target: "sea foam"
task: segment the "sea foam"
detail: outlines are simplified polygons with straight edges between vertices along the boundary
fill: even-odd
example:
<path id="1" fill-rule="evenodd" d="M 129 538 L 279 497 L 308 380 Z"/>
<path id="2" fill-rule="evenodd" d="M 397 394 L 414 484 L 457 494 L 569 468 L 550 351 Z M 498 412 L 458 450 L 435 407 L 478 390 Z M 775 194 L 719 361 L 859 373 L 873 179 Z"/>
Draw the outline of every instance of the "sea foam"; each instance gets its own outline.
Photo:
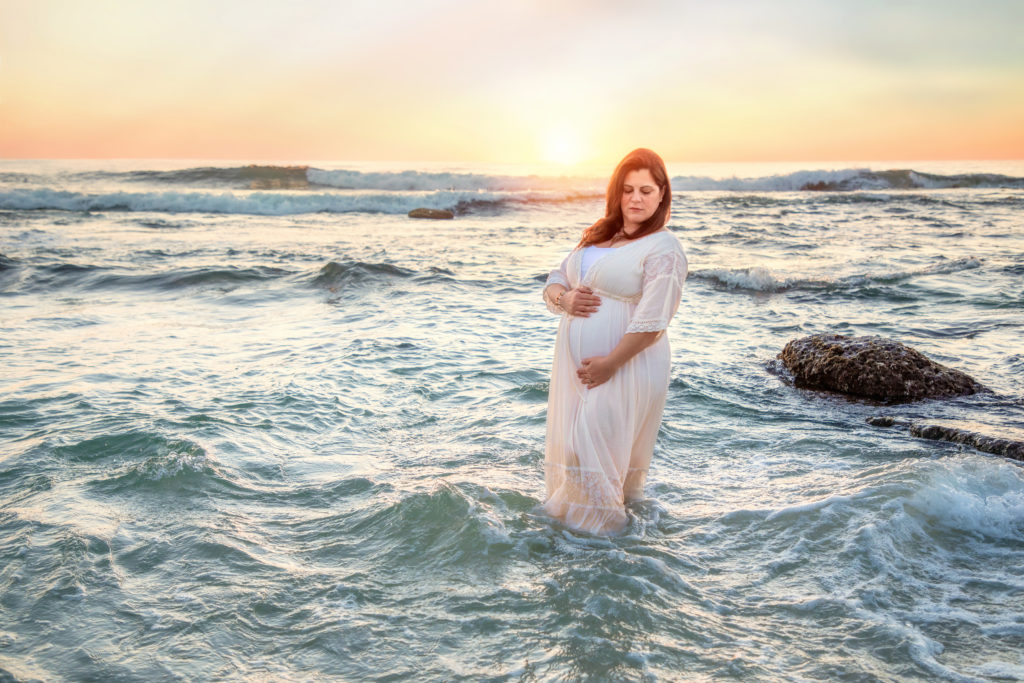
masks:
<path id="1" fill-rule="evenodd" d="M 935 466 L 918 491 L 908 500 L 908 504 L 925 515 L 932 523 L 941 527 L 984 537 L 1008 540 L 1024 540 L 1024 473 L 1021 468 L 1000 459 L 977 456 L 945 459 Z"/>

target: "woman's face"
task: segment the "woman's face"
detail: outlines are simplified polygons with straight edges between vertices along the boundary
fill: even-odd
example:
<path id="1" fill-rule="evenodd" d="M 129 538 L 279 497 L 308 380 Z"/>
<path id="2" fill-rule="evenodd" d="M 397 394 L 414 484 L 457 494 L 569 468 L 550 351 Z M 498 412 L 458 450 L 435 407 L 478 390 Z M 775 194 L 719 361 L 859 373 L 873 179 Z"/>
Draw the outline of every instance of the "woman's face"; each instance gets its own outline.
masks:
<path id="1" fill-rule="evenodd" d="M 662 200 L 663 192 L 648 169 L 641 169 L 628 172 L 624 180 L 621 205 L 625 232 L 631 233 L 655 213 Z"/>

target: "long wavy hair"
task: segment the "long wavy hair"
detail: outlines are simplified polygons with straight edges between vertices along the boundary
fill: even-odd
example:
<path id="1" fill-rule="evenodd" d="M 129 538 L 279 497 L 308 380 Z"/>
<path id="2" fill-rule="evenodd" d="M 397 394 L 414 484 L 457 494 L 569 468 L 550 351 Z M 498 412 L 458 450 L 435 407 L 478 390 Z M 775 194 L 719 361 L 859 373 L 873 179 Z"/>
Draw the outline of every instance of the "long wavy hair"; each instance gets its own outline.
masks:
<path id="1" fill-rule="evenodd" d="M 671 201 L 671 191 L 669 179 L 665 164 L 659 155 L 649 149 L 639 148 L 629 153 L 617 166 L 608 185 L 606 196 L 606 214 L 584 231 L 578 247 L 583 247 L 603 242 L 610 239 L 623 228 L 622 197 L 624 183 L 626 175 L 631 172 L 646 169 L 650 172 L 658 186 L 663 192 L 662 200 L 652 216 L 640 225 L 640 229 L 631 235 L 626 235 L 626 239 L 637 239 L 664 227 L 668 223 Z"/>

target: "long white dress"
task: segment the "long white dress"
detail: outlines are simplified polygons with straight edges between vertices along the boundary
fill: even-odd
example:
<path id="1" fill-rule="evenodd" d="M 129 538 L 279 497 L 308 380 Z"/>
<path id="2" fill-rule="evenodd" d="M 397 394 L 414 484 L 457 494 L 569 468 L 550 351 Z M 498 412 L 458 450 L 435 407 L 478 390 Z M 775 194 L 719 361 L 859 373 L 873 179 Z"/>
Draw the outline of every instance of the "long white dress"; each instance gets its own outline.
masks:
<path id="1" fill-rule="evenodd" d="M 575 373 L 585 358 L 608 355 L 627 333 L 665 330 L 679 306 L 683 284 L 687 274 L 687 259 L 677 238 L 665 229 L 606 252 L 581 276 L 582 249 L 574 249 L 549 276 L 545 286 L 556 283 L 571 288 L 586 284 L 602 299 L 597 311 L 588 317 L 568 316 L 545 297 L 550 311 L 562 315 L 557 335 L 548 402 L 545 468 L 547 495 L 545 512 L 574 529 L 599 534 L 619 532 L 628 522 L 624 504 L 643 497 L 643 488 L 664 409 L 670 372 L 670 347 L 666 334 L 621 367 L 608 382 L 588 390 Z"/>

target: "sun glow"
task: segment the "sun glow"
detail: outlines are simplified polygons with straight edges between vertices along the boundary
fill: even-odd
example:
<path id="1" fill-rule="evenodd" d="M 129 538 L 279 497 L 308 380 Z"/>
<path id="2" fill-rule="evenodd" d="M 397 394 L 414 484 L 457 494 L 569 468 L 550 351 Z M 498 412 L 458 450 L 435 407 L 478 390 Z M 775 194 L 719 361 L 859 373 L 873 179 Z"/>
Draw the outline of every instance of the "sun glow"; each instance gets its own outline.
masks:
<path id="1" fill-rule="evenodd" d="M 1022 3 L 995 3 L 983 13 L 960 1 L 875 3 L 860 13 L 839 2 L 660 3 L 658 13 L 638 12 L 628 3 L 544 2 L 481 3 L 468 0 L 317 2 L 313 14 L 292 3 L 215 2 L 142 3 L 131 0 L 0 2 L 0 158 L 150 158 L 470 162 L 542 164 L 564 174 L 580 166 L 609 167 L 631 149 L 645 146 L 674 161 L 797 161 L 941 159 L 1016 159 L 1024 157 L 1024 66 L 1018 46 Z"/>
<path id="2" fill-rule="evenodd" d="M 578 130 L 567 124 L 561 123 L 547 129 L 541 140 L 541 154 L 543 162 L 565 165 L 574 165 L 583 161 L 585 154 L 585 146 Z"/>

